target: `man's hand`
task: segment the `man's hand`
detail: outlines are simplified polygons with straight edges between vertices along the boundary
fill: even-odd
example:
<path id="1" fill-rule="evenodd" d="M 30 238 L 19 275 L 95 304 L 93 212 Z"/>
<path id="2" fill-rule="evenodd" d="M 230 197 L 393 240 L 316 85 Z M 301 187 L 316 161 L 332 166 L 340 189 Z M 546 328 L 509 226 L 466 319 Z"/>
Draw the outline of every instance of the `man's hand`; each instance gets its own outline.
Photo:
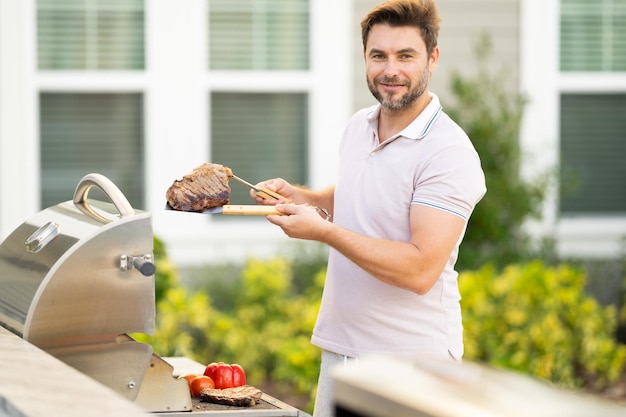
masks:
<path id="1" fill-rule="evenodd" d="M 288 237 L 309 240 L 324 241 L 323 237 L 332 225 L 332 222 L 327 221 L 326 216 L 322 213 L 315 206 L 278 203 L 275 208 L 286 215 L 270 215 L 266 217 L 270 222 L 280 227 Z"/>
<path id="2" fill-rule="evenodd" d="M 275 192 L 284 197 L 284 199 L 264 198 L 260 197 L 255 190 L 251 189 L 250 192 L 250 196 L 257 204 L 270 205 L 274 205 L 280 203 L 287 203 L 292 202 L 295 195 L 296 188 L 292 186 L 288 182 L 281 178 L 276 178 L 268 180 L 256 184 L 256 187 L 260 189 L 267 189 Z"/>

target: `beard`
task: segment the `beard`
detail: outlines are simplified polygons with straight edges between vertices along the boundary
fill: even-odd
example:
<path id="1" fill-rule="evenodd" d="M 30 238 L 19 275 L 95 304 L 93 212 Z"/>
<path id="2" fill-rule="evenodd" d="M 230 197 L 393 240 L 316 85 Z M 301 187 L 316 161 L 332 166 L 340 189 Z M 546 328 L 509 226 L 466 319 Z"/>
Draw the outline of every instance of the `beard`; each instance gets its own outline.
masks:
<path id="1" fill-rule="evenodd" d="M 384 77 L 384 76 L 376 78 L 373 81 L 367 78 L 367 82 L 368 88 L 372 94 L 379 102 L 381 106 L 390 110 L 399 110 L 408 107 L 424 94 L 429 84 L 430 76 L 429 65 L 424 70 L 421 78 L 416 86 L 412 88 L 409 80 L 402 80 L 396 77 L 390 78 Z M 409 91 L 398 99 L 394 99 L 392 95 L 382 96 L 384 95 L 377 90 L 377 85 L 386 83 L 395 84 L 401 83 L 408 86 Z"/>

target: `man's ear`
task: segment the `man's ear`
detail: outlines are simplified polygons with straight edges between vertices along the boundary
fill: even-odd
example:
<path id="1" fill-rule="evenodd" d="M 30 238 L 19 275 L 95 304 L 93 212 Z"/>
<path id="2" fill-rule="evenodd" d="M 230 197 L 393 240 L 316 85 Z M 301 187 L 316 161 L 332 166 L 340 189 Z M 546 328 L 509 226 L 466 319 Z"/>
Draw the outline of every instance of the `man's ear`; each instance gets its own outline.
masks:
<path id="1" fill-rule="evenodd" d="M 437 45 L 433 50 L 429 58 L 430 69 L 431 73 L 436 69 L 439 60 L 440 52 L 439 48 Z"/>

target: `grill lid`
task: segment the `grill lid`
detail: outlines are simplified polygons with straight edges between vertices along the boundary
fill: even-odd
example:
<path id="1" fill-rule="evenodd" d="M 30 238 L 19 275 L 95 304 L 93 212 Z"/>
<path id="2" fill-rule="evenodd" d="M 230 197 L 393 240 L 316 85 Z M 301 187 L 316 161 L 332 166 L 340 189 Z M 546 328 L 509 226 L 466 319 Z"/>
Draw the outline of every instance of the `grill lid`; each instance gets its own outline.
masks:
<path id="1" fill-rule="evenodd" d="M 72 339 L 88 337 L 110 339 L 122 333 L 132 332 L 153 333 L 155 326 L 154 286 L 152 257 L 153 241 L 150 213 L 133 210 L 124 196 L 112 182 L 100 174 L 91 174 L 84 177 L 77 187 L 74 199 L 43 210 L 19 226 L 0 246 L 0 323 L 32 343 L 41 347 L 72 343 Z M 88 191 L 96 185 L 112 200 L 113 204 L 88 199 Z"/>

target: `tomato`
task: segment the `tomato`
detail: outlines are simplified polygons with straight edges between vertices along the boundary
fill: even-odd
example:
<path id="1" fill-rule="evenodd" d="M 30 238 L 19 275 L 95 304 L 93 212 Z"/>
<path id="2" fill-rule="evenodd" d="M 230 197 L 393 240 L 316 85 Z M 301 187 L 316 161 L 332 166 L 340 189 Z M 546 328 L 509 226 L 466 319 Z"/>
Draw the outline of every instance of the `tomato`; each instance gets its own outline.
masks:
<path id="1" fill-rule="evenodd" d="M 211 389 L 215 388 L 215 383 L 210 377 L 203 375 L 194 378 L 190 383 L 190 391 L 192 396 L 195 397 L 199 396 L 200 392 L 206 389 Z"/>
<path id="2" fill-rule="evenodd" d="M 191 381 L 199 375 L 193 374 L 185 374 L 179 376 L 178 379 L 186 379 L 189 385 L 190 383 L 191 385 Z"/>
<path id="3" fill-rule="evenodd" d="M 244 368 L 241 365 L 237 364 L 231 364 L 231 366 L 233 370 L 233 386 L 235 387 L 242 386 L 246 384 L 246 376 Z"/>

